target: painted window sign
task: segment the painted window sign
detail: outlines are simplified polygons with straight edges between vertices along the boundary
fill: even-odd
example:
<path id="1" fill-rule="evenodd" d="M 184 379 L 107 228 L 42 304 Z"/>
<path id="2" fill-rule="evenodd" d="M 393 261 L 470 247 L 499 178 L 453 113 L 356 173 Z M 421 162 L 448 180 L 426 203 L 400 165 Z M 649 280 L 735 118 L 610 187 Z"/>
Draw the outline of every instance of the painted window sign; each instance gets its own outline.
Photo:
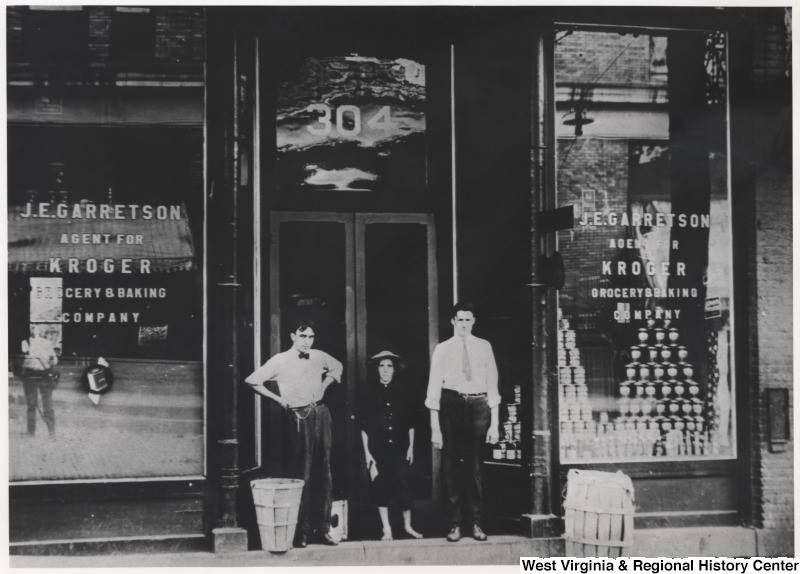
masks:
<path id="1" fill-rule="evenodd" d="M 279 89 L 276 120 L 276 183 L 279 190 L 383 191 L 414 192 L 425 190 L 425 160 L 426 100 L 425 65 L 413 60 L 400 58 L 391 59 L 350 55 L 338 57 L 309 57 L 302 60 L 297 68 L 285 74 Z"/>

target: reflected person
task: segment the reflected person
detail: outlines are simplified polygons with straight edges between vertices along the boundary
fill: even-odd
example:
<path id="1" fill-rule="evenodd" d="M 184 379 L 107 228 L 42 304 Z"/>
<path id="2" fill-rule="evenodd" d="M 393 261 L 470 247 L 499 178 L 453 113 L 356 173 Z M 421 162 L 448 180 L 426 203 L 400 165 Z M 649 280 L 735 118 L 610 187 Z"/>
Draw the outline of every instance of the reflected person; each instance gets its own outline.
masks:
<path id="1" fill-rule="evenodd" d="M 58 379 L 58 373 L 54 370 L 59 361 L 54 347 L 50 340 L 39 333 L 35 333 L 28 342 L 23 342 L 23 350 L 26 354 L 23 360 L 21 374 L 27 409 L 27 432 L 30 437 L 35 435 L 37 423 L 38 397 L 41 396 L 42 415 L 45 421 L 50 437 L 55 437 L 55 415 L 52 398 L 55 385 Z"/>

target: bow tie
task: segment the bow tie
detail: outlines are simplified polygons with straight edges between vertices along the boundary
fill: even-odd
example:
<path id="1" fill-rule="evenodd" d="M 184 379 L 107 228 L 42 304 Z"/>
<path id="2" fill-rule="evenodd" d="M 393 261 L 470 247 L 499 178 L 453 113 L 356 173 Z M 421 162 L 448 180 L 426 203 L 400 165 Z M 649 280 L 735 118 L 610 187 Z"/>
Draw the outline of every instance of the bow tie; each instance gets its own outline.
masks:
<path id="1" fill-rule="evenodd" d="M 309 353 L 307 353 L 299 352 L 299 355 L 298 355 L 300 359 L 309 359 L 310 357 Z"/>

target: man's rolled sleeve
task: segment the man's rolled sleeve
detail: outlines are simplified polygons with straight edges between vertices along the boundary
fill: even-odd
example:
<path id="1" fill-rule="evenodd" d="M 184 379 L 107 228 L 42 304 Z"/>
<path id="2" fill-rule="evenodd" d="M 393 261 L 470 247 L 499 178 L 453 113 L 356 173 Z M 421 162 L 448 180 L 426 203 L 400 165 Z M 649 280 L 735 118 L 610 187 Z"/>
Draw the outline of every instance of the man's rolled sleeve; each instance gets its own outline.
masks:
<path id="1" fill-rule="evenodd" d="M 331 377 L 337 382 L 341 382 L 341 378 L 343 373 L 343 366 L 341 362 L 326 353 L 322 352 L 324 369 L 326 369 L 325 374 Z"/>
<path id="2" fill-rule="evenodd" d="M 487 398 L 488 406 L 491 408 L 497 407 L 500 402 L 500 397 L 498 389 L 498 371 L 491 344 L 487 342 L 486 345 L 486 370 Z"/>
<path id="3" fill-rule="evenodd" d="M 245 378 L 245 382 L 252 387 L 257 387 L 269 380 L 273 380 L 277 375 L 275 367 L 276 362 L 276 358 L 272 357 L 266 362 Z"/>
<path id="4" fill-rule="evenodd" d="M 438 344 L 434 350 L 431 361 L 431 365 L 425 406 L 431 410 L 439 410 L 442 386 L 444 376 L 441 363 L 441 348 Z"/>

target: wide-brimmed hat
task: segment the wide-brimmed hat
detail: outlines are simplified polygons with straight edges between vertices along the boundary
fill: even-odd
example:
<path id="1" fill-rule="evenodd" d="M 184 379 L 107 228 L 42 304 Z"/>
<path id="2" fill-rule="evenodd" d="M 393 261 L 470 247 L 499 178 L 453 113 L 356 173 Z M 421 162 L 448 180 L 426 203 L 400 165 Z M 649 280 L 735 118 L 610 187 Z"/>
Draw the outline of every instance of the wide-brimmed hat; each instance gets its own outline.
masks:
<path id="1" fill-rule="evenodd" d="M 387 350 L 383 350 L 369 358 L 369 363 L 379 363 L 383 359 L 387 358 L 392 359 L 396 368 L 403 368 L 404 366 L 402 357 L 392 352 Z"/>

